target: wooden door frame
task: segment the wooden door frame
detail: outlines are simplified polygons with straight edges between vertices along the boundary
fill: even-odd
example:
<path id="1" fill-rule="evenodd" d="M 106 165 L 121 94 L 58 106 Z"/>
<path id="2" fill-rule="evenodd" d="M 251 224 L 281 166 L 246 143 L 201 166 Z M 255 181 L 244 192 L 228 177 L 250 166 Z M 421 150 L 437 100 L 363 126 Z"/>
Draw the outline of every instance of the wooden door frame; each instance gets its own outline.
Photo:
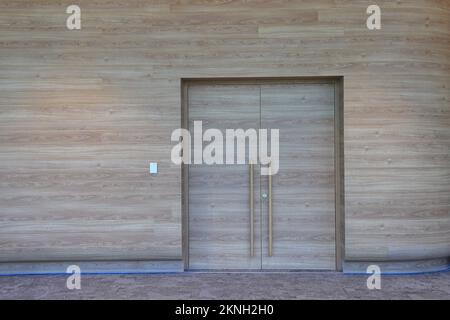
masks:
<path id="1" fill-rule="evenodd" d="M 189 119 L 188 90 L 190 84 L 254 84 L 259 85 L 266 84 L 301 83 L 309 84 L 320 83 L 328 83 L 332 82 L 334 86 L 334 130 L 335 144 L 334 148 L 335 162 L 335 219 L 336 271 L 342 271 L 345 254 L 345 204 L 344 175 L 344 76 L 324 76 L 322 77 L 286 77 L 218 78 L 182 78 L 180 86 L 181 90 L 181 128 L 189 130 Z M 189 165 L 182 164 L 181 169 L 182 233 L 182 258 L 184 262 L 184 268 L 187 269 L 189 265 Z"/>

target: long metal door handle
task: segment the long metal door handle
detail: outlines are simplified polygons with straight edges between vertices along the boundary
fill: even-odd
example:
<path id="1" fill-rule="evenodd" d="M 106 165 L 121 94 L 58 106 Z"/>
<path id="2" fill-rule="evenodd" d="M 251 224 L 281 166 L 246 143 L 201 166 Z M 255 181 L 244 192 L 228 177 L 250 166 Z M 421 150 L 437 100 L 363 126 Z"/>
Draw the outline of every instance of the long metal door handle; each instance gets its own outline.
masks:
<path id="1" fill-rule="evenodd" d="M 249 191 L 250 195 L 249 199 L 250 203 L 250 253 L 253 258 L 254 255 L 254 188 L 253 179 L 254 181 L 253 172 L 254 172 L 253 168 L 253 164 L 254 163 L 250 162 L 249 167 L 249 186 L 250 190 Z"/>
<path id="2" fill-rule="evenodd" d="M 269 182 L 268 184 L 269 192 L 269 198 L 268 205 L 269 215 L 268 236 L 269 240 L 268 253 L 269 256 L 272 256 L 273 246 L 273 222 L 272 201 L 272 174 L 271 163 L 269 163 L 269 174 L 268 178 Z"/>

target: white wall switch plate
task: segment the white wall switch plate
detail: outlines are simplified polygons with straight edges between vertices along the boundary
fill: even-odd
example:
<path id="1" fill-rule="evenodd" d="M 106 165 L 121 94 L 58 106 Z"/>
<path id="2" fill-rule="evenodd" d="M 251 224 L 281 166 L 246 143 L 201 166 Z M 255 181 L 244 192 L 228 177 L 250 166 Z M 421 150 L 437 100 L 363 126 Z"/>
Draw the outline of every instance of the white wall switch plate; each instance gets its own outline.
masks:
<path id="1" fill-rule="evenodd" d="M 155 175 L 158 173 L 158 164 L 156 163 L 151 162 L 149 168 L 150 174 Z"/>

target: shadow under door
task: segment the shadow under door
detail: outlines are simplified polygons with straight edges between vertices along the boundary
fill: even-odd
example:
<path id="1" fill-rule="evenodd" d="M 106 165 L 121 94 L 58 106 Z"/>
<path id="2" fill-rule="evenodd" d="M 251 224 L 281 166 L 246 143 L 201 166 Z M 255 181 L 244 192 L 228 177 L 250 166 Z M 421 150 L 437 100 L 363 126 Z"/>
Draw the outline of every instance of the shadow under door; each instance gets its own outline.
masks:
<path id="1" fill-rule="evenodd" d="M 335 81 L 308 82 L 304 81 L 278 82 L 229 83 L 211 82 L 188 83 L 187 90 L 188 125 L 193 140 L 198 139 L 207 140 L 200 143 L 205 151 L 213 138 L 203 134 L 210 128 L 223 133 L 223 149 L 215 148 L 214 155 L 226 161 L 226 129 L 268 129 L 268 153 L 272 150 L 270 129 L 279 129 L 279 171 L 270 176 L 261 174 L 262 164 L 249 162 L 250 145 L 246 139 L 245 161 L 240 164 L 190 164 L 187 172 L 188 188 L 188 270 L 298 270 L 313 269 L 336 270 L 335 204 Z"/>

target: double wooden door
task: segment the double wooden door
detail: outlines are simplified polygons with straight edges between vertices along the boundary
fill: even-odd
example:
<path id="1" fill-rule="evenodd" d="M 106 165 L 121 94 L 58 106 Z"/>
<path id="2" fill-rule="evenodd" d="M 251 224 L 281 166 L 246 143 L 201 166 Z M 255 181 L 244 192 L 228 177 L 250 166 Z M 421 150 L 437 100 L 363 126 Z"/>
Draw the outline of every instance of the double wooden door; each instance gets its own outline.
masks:
<path id="1" fill-rule="evenodd" d="M 279 129 L 279 171 L 271 176 L 261 175 L 261 163 L 250 165 L 248 149 L 245 164 L 190 164 L 188 171 L 188 269 L 225 270 L 319 269 L 334 270 L 336 266 L 335 249 L 335 177 L 334 139 L 335 91 L 333 82 L 319 81 L 314 82 L 252 83 L 194 83 L 189 85 L 187 99 L 189 127 L 193 135 L 193 121 L 202 121 L 203 131 L 212 128 L 222 131 L 225 138 L 225 129 L 267 129 L 269 133 L 269 148 L 270 152 L 270 129 Z"/>

